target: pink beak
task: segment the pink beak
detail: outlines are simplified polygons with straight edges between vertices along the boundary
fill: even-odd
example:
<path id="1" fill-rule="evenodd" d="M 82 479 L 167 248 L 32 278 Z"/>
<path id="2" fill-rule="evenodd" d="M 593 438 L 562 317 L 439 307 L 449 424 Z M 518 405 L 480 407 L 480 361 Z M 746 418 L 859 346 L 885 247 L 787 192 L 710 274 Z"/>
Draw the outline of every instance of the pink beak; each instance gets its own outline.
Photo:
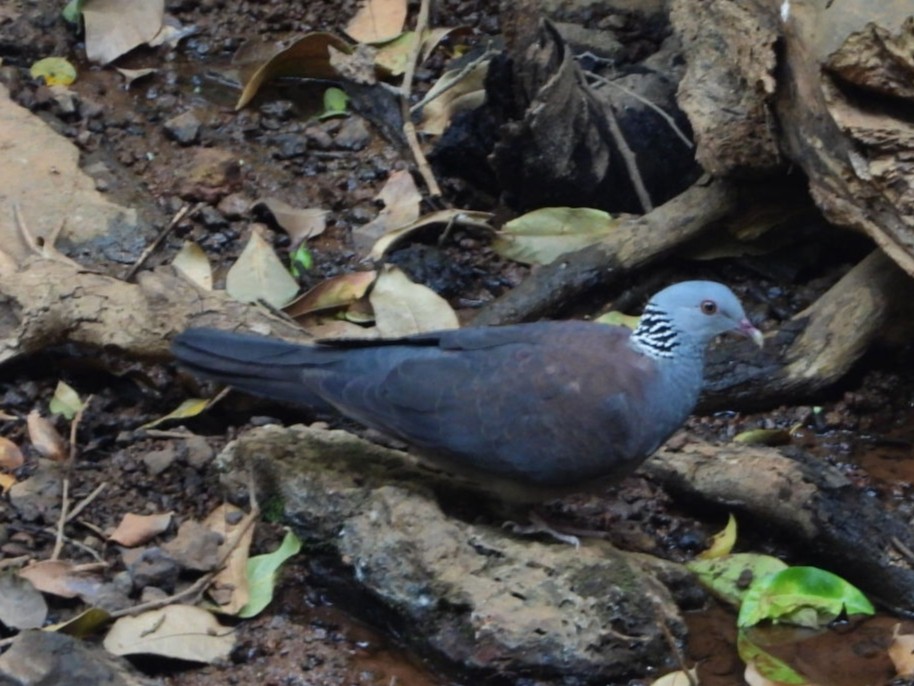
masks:
<path id="1" fill-rule="evenodd" d="M 753 325 L 749 320 L 744 318 L 740 322 L 736 332 L 750 339 L 760 348 L 762 348 L 764 344 L 764 338 L 762 332 Z"/>

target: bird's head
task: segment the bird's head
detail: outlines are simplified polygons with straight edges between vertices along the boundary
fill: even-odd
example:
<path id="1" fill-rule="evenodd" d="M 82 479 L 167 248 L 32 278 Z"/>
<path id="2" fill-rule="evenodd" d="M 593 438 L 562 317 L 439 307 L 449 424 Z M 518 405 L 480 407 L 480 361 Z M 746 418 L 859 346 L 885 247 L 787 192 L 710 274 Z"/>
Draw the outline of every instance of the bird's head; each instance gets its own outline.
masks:
<path id="1" fill-rule="evenodd" d="M 748 319 L 740 302 L 734 293 L 727 287 L 720 283 L 709 281 L 686 281 L 669 286 L 652 297 L 645 311 L 653 309 L 668 316 L 675 328 L 691 336 L 696 343 L 703 347 L 718 335 L 730 332 L 749 338 L 761 348 L 763 344 L 763 335 Z"/>

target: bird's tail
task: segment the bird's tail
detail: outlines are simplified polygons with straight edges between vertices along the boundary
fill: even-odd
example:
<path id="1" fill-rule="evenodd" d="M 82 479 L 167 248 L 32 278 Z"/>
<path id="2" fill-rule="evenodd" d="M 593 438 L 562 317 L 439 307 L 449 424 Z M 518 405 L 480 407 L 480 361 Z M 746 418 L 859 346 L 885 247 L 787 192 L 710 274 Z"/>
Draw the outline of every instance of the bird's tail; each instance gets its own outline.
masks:
<path id="1" fill-rule="evenodd" d="M 187 329 L 172 340 L 171 349 L 181 366 L 196 375 L 219 382 L 258 396 L 319 408 L 328 406 L 322 399 L 308 388 L 305 371 L 321 363 L 320 348 L 249 334 L 243 334 L 204 328 Z"/>

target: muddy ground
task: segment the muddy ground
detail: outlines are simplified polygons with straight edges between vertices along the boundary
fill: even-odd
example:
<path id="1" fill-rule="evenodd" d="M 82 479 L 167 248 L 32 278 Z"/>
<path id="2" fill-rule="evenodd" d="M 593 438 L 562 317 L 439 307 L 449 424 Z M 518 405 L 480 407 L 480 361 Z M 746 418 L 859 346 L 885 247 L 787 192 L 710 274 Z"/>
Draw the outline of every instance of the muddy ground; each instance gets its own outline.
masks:
<path id="1" fill-rule="evenodd" d="M 356 2 L 227 2 L 212 0 L 168 2 L 168 12 L 200 30 L 171 50 L 140 48 L 117 62 L 120 67 L 160 69 L 125 89 L 123 78 L 111 69 L 87 65 L 78 35 L 59 17 L 59 3 L 44 0 L 15 5 L 7 19 L 0 13 L 0 75 L 15 101 L 40 116 L 78 146 L 100 189 L 121 203 L 137 207 L 149 226 L 134 244 L 101 259 L 114 274 L 123 274 L 158 231 L 187 203 L 202 203 L 195 215 L 180 222 L 149 263 L 168 263 L 187 237 L 197 241 L 225 269 L 245 246 L 253 215 L 238 208 L 259 197 L 274 196 L 300 207 L 320 206 L 332 210 L 328 231 L 312 242 L 315 266 L 301 278 L 303 288 L 359 265 L 349 232 L 378 214 L 375 196 L 390 172 L 410 166 L 405 151 L 359 117 L 321 121 L 313 119 L 319 91 L 301 84 L 268 88 L 243 112 L 231 108 L 238 91 L 220 77 L 239 45 L 255 36 L 282 39 L 316 30 L 337 31 L 354 11 Z M 103 482 L 108 487 L 81 515 L 91 526 L 71 534 L 117 564 L 117 556 L 93 532 L 111 530 L 124 512 L 175 512 L 178 518 L 202 519 L 222 500 L 211 458 L 242 427 L 274 420 L 291 422 L 302 416 L 285 408 L 232 396 L 207 415 L 186 424 L 213 448 L 190 452 L 173 436 L 137 428 L 173 409 L 194 387 L 168 365 L 154 365 L 67 346 L 23 360 L 0 371 L 0 410 L 20 419 L 36 408 L 45 409 L 59 378 L 94 400 L 79 429 L 80 457 L 70 497 L 77 502 Z M 379 616 L 359 616 L 360 600 L 328 593 L 306 554 L 284 569 L 278 597 L 262 616 L 238 624 L 238 643 L 229 665 L 200 667 L 146 660 L 138 666 L 173 686 L 349 684 L 374 685 L 472 683 L 402 650 Z M 914 377 L 904 347 L 880 347 L 828 396 L 758 414 L 723 413 L 691 420 L 688 431 L 723 441 L 750 427 L 792 429 L 791 440 L 814 451 L 907 516 L 912 516 L 910 451 Z M 660 279 L 702 275 L 736 284 L 761 328 L 770 330 L 823 292 L 863 250 L 856 246 L 834 250 L 805 245 L 800 269 L 796 255 L 696 263 L 673 259 L 663 265 Z M 604 497 L 573 498 L 565 505 L 585 527 L 626 529 L 637 546 L 680 561 L 700 549 L 725 518 L 723 512 L 701 512 L 669 497 L 655 484 L 635 476 Z M 414 278 L 443 294 L 460 313 L 481 306 L 521 281 L 527 270 L 495 255 L 484 236 L 458 230 L 447 243 L 409 245 L 392 257 Z M 688 659 L 702 661 L 708 683 L 739 683 L 741 668 L 733 650 L 732 616 L 716 610 L 697 615 Z M 40 523 L 21 520 L 7 503 L 0 504 L 0 557 L 47 557 L 53 542 Z M 64 112 L 45 86 L 28 78 L 28 65 L 47 55 L 65 55 L 79 67 L 76 110 Z M 478 41 L 499 31 L 496 3 L 454 0 L 438 3 L 435 25 L 472 27 Z M 216 150 L 245 161 L 238 174 L 209 180 L 206 194 L 194 183 L 204 150 Z M 511 212 L 463 181 L 443 178 L 446 200 L 458 207 Z M 182 144 L 167 123 L 178 114 L 193 110 L 201 124 L 199 136 Z M 270 551 L 281 537 L 281 526 L 269 523 L 259 528 L 253 552 Z M 759 532 L 747 532 L 748 545 L 791 558 L 794 552 Z M 445 55 L 434 55 L 417 74 L 417 91 L 427 88 L 443 67 Z M 1 427 L 5 436 L 24 444 L 22 421 L 8 419 Z M 52 622 L 72 614 L 72 603 L 53 607 Z M 280 252 L 289 245 L 284 232 L 270 232 Z M 600 293 L 578 313 L 600 307 Z M 35 464 L 31 453 L 23 477 Z"/>

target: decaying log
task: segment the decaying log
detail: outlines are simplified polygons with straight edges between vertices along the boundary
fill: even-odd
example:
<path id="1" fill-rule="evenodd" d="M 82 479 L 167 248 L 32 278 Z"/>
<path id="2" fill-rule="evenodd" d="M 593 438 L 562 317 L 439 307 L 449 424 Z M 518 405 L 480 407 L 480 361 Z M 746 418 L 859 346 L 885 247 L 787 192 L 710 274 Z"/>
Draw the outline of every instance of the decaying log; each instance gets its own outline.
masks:
<path id="1" fill-rule="evenodd" d="M 296 326 L 263 310 L 234 301 L 223 292 L 209 292 L 199 289 L 168 267 L 140 274 L 136 285 L 109 276 L 81 270 L 72 263 L 36 258 L 28 261 L 21 269 L 0 271 L 0 363 L 55 345 L 69 342 L 102 348 L 112 346 L 137 357 L 162 359 L 168 356 L 168 342 L 172 335 L 191 325 L 237 328 L 290 338 L 306 338 L 305 334 Z"/>
<path id="2" fill-rule="evenodd" d="M 713 351 L 709 357 L 706 388 L 701 407 L 703 411 L 725 408 L 763 407 L 782 402 L 795 403 L 802 398 L 810 398 L 839 380 L 885 329 L 897 308 L 914 298 L 914 282 L 878 248 L 852 269 L 810 307 L 799 313 L 775 334 L 766 339 L 766 349 L 760 354 L 735 351 L 731 346 L 726 355 Z"/>
<path id="3" fill-rule="evenodd" d="M 688 443 L 679 450 L 663 448 L 642 466 L 642 472 L 661 481 L 672 492 L 718 504 L 748 517 L 759 526 L 776 527 L 783 536 L 795 541 L 801 561 L 818 563 L 852 581 L 890 608 L 908 614 L 914 606 L 914 563 L 903 551 L 914 549 L 914 533 L 909 524 L 883 508 L 879 503 L 849 482 L 837 469 L 798 450 L 791 451 L 789 455 L 775 449 L 732 445 L 723 447 L 699 443 Z"/>
<path id="4" fill-rule="evenodd" d="M 645 215 L 622 223 L 608 239 L 566 255 L 536 271 L 516 288 L 482 309 L 473 320 L 473 325 L 492 325 L 531 321 L 552 313 L 571 302 L 582 293 L 598 286 L 606 286 L 625 275 L 629 271 L 661 257 L 677 246 L 696 237 L 734 212 L 737 206 L 738 194 L 731 184 L 718 180 L 696 184 L 683 193 Z"/>
<path id="5" fill-rule="evenodd" d="M 411 456 L 372 444 L 349 433 L 301 426 L 267 426 L 246 432 L 219 457 L 227 488 L 241 497 L 253 478 L 260 499 L 282 503 L 285 518 L 305 540 L 318 544 L 311 556 L 317 573 L 330 567 L 335 573 L 324 577 L 327 584 L 345 584 L 344 595 L 360 598 L 357 609 L 363 614 L 369 604 L 419 652 L 474 674 L 473 683 L 487 682 L 492 677 L 535 675 L 538 684 L 597 683 L 620 683 L 644 668 L 672 665 L 671 649 L 663 625 L 680 641 L 686 629 L 675 603 L 658 578 L 675 586 L 692 585 L 682 567 L 643 555 L 626 554 L 599 540 L 585 541 L 577 551 L 564 543 L 543 543 L 508 533 L 502 527 L 467 522 L 444 514 L 436 499 L 436 482 L 448 488 L 452 478 L 416 466 Z"/>

